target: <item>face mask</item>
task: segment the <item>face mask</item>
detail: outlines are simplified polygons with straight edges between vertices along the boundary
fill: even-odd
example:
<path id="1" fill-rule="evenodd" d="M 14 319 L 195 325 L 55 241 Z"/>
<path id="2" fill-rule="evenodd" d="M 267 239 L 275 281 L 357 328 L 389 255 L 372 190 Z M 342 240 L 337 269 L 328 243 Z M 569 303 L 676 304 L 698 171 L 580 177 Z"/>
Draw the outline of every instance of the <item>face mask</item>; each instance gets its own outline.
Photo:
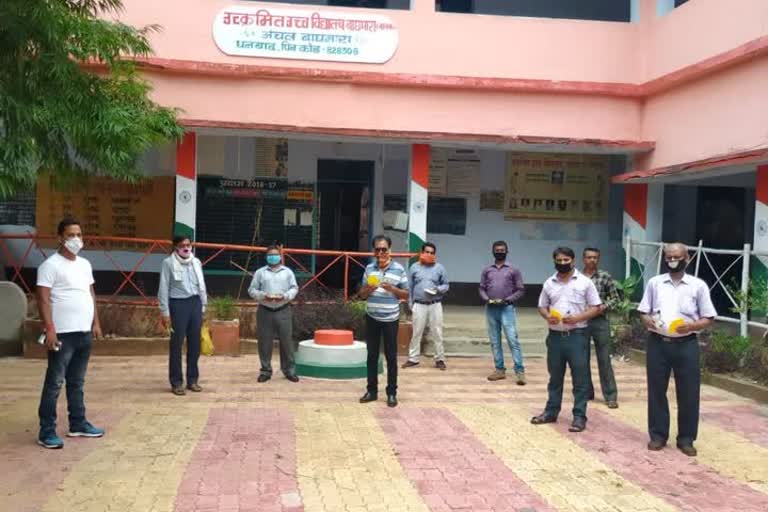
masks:
<path id="1" fill-rule="evenodd" d="M 280 255 L 276 254 L 269 254 L 271 255 L 267 255 L 266 260 L 269 265 L 274 266 L 280 264 L 281 260 L 281 259 Z"/>
<path id="2" fill-rule="evenodd" d="M 75 237 L 67 239 L 64 244 L 65 248 L 70 252 L 75 255 L 77 255 L 83 247 L 83 242 L 80 238 Z"/>
<path id="3" fill-rule="evenodd" d="M 503 261 L 506 259 L 507 253 L 505 252 L 494 252 L 493 255 L 495 260 L 498 261 Z"/>
<path id="4" fill-rule="evenodd" d="M 687 266 L 688 262 L 684 260 L 680 261 L 676 261 L 668 262 L 665 260 L 663 261 L 665 270 L 669 273 L 673 273 L 684 272 Z"/>
<path id="5" fill-rule="evenodd" d="M 572 263 L 565 264 L 559 263 L 555 263 L 555 269 L 556 269 L 558 273 L 564 274 L 569 273 L 572 269 L 573 268 Z"/>
<path id="6" fill-rule="evenodd" d="M 180 248 L 176 250 L 177 254 L 183 258 L 188 259 L 191 254 L 191 248 L 187 247 L 183 247 L 185 248 Z"/>
<path id="7" fill-rule="evenodd" d="M 436 256 L 433 254 L 421 253 L 420 258 L 420 263 L 428 265 L 434 264 L 436 260 Z"/>

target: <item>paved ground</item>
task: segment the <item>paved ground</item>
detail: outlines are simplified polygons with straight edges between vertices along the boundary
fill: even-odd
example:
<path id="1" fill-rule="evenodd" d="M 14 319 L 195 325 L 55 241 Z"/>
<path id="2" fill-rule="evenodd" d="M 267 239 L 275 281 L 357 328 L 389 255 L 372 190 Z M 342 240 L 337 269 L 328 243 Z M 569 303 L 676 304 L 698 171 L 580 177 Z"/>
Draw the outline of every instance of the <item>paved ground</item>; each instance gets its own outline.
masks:
<path id="1" fill-rule="evenodd" d="M 580 434 L 567 433 L 569 401 L 558 424 L 534 427 L 527 420 L 544 405 L 546 376 L 543 359 L 528 361 L 529 386 L 517 388 L 511 380 L 490 383 L 484 379 L 491 366 L 488 358 L 449 360 L 447 373 L 426 367 L 401 371 L 400 407 L 390 410 L 382 403 L 359 405 L 364 383 L 304 380 L 296 385 L 278 377 L 266 384 L 255 383 L 257 359 L 216 357 L 201 361 L 204 393 L 175 398 L 166 390 L 164 357 L 93 359 L 86 386 L 90 420 L 108 430 L 103 439 L 66 439 L 64 450 L 48 451 L 35 445 L 37 400 L 45 364 L 40 360 L 0 359 L 0 511 L 238 512 L 489 511 L 768 511 L 768 408 L 709 387 L 703 388 L 703 418 L 697 459 L 688 459 L 674 449 L 651 453 L 646 450 L 643 367 L 617 362 L 621 408 L 613 412 L 597 401 L 590 406 L 588 430 Z M 65 418 L 65 403 L 62 396 L 59 413 Z"/>

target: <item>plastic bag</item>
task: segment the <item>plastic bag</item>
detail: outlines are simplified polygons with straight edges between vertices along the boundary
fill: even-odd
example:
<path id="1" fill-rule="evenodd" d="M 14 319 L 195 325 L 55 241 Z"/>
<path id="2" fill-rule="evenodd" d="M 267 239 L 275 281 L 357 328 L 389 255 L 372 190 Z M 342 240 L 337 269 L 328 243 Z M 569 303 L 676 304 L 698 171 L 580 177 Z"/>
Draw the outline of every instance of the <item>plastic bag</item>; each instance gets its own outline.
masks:
<path id="1" fill-rule="evenodd" d="M 213 355 L 214 351 L 214 345 L 211 336 L 208 324 L 207 322 L 204 322 L 201 329 L 201 342 L 200 351 L 201 355 L 209 356 Z"/>

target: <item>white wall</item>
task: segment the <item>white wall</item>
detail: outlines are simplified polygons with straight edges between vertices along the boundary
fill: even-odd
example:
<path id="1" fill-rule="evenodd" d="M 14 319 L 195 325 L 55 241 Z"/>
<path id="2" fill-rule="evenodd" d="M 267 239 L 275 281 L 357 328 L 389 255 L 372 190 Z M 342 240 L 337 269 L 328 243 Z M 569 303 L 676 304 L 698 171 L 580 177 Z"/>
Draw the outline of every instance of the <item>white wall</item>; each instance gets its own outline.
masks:
<path id="1" fill-rule="evenodd" d="M 609 220 L 602 223 L 587 224 L 552 221 L 535 221 L 531 220 L 505 221 L 502 212 L 479 211 L 479 197 L 469 198 L 466 236 L 444 235 L 428 235 L 428 239 L 437 244 L 439 259 L 447 268 L 452 280 L 458 282 L 476 282 L 483 267 L 491 261 L 491 243 L 501 238 L 509 243 L 512 262 L 521 268 L 526 283 L 535 284 L 541 282 L 554 271 L 551 262 L 551 251 L 558 245 L 568 245 L 580 254 L 584 247 L 597 246 L 603 251 L 603 267 L 620 276 L 623 268 L 623 255 L 621 249 L 621 223 L 623 204 L 621 187 L 611 187 Z M 408 186 L 407 169 L 410 149 L 405 145 L 394 146 L 388 145 L 339 143 L 306 141 L 289 141 L 288 176 L 292 179 L 315 182 L 317 174 L 317 160 L 325 158 L 375 160 L 374 234 L 381 231 L 383 194 L 405 194 Z M 481 165 L 481 190 L 504 190 L 505 153 L 500 151 L 480 151 Z M 408 238 L 403 232 L 386 231 L 393 240 L 394 250 L 406 250 Z"/>

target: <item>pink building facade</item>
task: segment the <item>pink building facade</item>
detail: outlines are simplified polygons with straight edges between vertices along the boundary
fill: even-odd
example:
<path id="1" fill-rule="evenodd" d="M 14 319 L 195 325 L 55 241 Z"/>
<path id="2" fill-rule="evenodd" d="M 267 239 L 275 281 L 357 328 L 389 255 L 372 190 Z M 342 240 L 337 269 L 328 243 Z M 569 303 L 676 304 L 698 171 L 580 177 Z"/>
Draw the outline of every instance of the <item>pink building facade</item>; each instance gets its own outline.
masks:
<path id="1" fill-rule="evenodd" d="M 422 240 L 433 241 L 454 282 L 466 284 L 468 298 L 495 239 L 509 242 L 512 261 L 521 267 L 527 283 L 540 283 L 552 271 L 548 255 L 556 245 L 602 248 L 605 266 L 619 275 L 624 272 L 623 239 L 704 241 L 710 246 L 768 245 L 768 183 L 768 3 L 764 0 L 636 0 L 582 0 L 583 12 L 566 2 L 545 11 L 529 0 L 295 1 L 290 2 L 127 0 L 119 20 L 135 25 L 159 24 L 163 29 L 151 36 L 155 54 L 140 61 L 157 102 L 178 108 L 188 136 L 175 148 L 159 148 L 145 159 L 148 175 L 176 174 L 176 230 L 186 230 L 202 241 L 240 242 L 270 238 L 253 227 L 257 215 L 288 245 L 332 249 L 365 249 L 374 233 L 390 233 L 398 250 L 418 249 Z M 281 219 L 250 209 L 222 232 L 215 203 L 202 197 L 214 188 L 229 188 L 232 196 L 281 178 L 289 183 L 288 199 L 304 189 L 305 203 L 283 205 Z M 609 179 L 594 181 L 589 162 L 596 157 Z M 553 177 L 548 184 L 535 185 L 537 170 Z M 371 4 L 380 8 L 328 6 Z M 234 201 L 229 210 L 244 211 Z M 519 170 L 523 191 L 516 189 Z"/>

